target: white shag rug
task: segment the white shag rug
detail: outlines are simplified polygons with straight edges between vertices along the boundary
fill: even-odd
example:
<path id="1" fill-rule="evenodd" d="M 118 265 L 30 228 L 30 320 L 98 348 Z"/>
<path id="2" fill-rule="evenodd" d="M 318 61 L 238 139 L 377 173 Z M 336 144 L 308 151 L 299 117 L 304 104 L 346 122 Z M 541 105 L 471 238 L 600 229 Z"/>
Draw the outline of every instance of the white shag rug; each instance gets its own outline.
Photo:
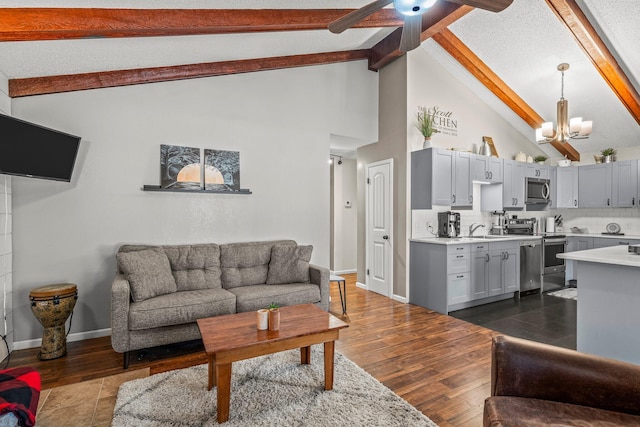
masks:
<path id="1" fill-rule="evenodd" d="M 548 293 L 548 295 L 559 297 L 567 299 L 577 300 L 577 288 L 565 288 L 567 289 L 562 289 Z"/>
<path id="2" fill-rule="evenodd" d="M 334 368 L 334 388 L 330 391 L 324 391 L 323 346 L 312 346 L 311 365 L 300 365 L 300 350 L 292 350 L 233 363 L 232 370 L 230 417 L 225 426 L 362 426 L 421 426 L 438 427 L 435 423 L 340 353 L 336 352 Z M 207 392 L 207 364 L 168 372 L 124 383 L 120 386 L 111 427 L 170 427 L 185 426 L 202 427 L 218 425 L 216 418 L 216 387 Z"/>

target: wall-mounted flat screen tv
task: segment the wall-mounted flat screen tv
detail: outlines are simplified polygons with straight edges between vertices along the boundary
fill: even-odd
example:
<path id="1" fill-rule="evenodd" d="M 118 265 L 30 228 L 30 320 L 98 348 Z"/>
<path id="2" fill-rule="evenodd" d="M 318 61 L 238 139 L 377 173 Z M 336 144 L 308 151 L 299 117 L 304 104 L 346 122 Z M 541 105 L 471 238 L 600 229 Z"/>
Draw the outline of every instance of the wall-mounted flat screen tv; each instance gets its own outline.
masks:
<path id="1" fill-rule="evenodd" d="M 70 182 L 81 138 L 8 116 L 0 114 L 0 173 L 12 175 L 54 180 Z"/>

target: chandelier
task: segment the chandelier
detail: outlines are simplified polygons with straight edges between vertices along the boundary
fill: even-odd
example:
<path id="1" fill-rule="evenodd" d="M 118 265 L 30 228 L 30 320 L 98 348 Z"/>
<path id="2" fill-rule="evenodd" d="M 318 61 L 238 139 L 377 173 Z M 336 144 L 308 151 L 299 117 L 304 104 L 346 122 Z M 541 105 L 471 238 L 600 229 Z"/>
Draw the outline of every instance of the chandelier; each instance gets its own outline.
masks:
<path id="1" fill-rule="evenodd" d="M 553 122 L 544 122 L 540 131 L 541 137 L 539 143 L 549 143 L 554 141 L 560 143 L 564 143 L 571 139 L 584 139 L 588 138 L 592 131 L 592 121 L 584 121 L 579 117 L 568 119 L 568 101 L 564 99 L 564 72 L 569 69 L 569 63 L 560 63 L 557 68 L 562 73 L 561 82 L 561 97 L 557 104 L 557 129 L 553 130 Z"/>

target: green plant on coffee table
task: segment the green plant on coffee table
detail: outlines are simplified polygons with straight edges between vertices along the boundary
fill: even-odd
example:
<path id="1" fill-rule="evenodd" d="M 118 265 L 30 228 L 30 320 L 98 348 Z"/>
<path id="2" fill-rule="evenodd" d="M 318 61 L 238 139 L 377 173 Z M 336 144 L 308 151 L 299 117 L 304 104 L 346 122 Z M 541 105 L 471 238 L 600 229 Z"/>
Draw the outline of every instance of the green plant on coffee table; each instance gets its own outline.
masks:
<path id="1" fill-rule="evenodd" d="M 427 108 L 423 106 L 418 107 L 418 112 L 416 115 L 416 127 L 421 133 L 425 138 L 430 138 L 434 133 L 438 133 L 440 131 L 434 128 L 434 123 L 435 117 L 438 111 L 438 107 Z"/>
<path id="2" fill-rule="evenodd" d="M 271 310 L 278 309 L 279 307 L 279 305 L 273 302 L 269 305 L 268 309 Z"/>
<path id="3" fill-rule="evenodd" d="M 544 155 L 536 155 L 533 160 L 536 162 L 542 162 L 546 161 L 548 157 Z"/>
<path id="4" fill-rule="evenodd" d="M 602 150 L 601 153 L 604 156 L 611 156 L 616 154 L 616 150 L 615 149 L 610 147 Z"/>

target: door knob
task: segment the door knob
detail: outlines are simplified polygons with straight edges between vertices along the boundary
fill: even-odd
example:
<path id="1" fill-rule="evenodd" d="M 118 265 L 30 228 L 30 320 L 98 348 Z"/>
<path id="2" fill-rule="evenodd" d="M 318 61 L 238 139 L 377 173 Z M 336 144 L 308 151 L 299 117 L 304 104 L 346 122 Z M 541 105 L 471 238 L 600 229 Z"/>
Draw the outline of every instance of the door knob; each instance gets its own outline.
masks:
<path id="1" fill-rule="evenodd" d="M 389 238 L 389 236 L 388 235 L 384 235 L 382 238 L 386 240 L 390 239 Z"/>

